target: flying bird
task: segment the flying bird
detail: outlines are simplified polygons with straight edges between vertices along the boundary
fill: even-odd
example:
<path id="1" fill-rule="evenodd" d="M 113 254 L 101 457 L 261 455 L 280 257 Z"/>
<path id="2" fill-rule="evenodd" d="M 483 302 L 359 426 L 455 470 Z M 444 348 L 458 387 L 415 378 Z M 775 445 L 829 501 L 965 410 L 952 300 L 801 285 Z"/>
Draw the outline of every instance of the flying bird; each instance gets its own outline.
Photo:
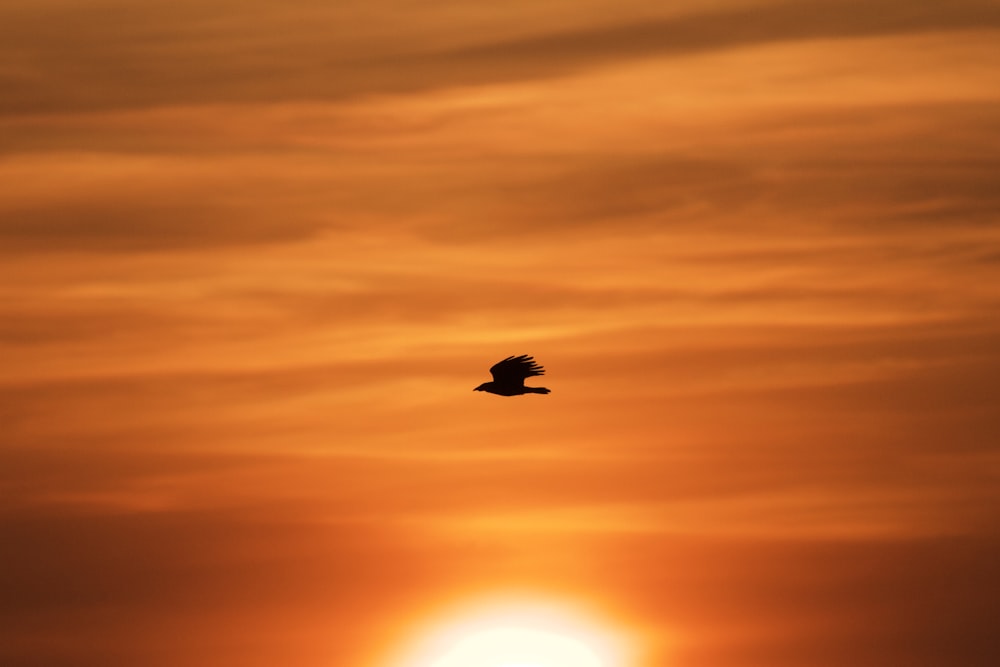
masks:
<path id="1" fill-rule="evenodd" d="M 490 369 L 493 381 L 484 383 L 475 388 L 474 391 L 483 391 L 503 396 L 514 396 L 530 393 L 549 394 L 550 389 L 542 387 L 525 387 L 524 380 L 529 377 L 540 376 L 544 374 L 544 369 L 536 363 L 532 356 L 525 355 L 511 356 L 493 365 Z"/>

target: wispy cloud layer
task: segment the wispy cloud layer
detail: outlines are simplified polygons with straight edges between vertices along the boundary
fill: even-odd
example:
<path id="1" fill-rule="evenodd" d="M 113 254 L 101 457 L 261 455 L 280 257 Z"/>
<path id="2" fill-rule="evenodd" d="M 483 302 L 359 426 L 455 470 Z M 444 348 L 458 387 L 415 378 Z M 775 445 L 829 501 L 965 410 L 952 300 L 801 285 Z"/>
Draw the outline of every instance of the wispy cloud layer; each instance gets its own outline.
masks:
<path id="1" fill-rule="evenodd" d="M 940 4 L 884 0 L 876 6 L 856 1 L 816 0 L 806 3 L 742 2 L 680 3 L 653 10 L 643 3 L 518 3 L 503 12 L 448 3 L 416 4 L 403 1 L 368 3 L 177 2 L 125 3 L 5 3 L 0 37 L 6 51 L 4 112 L 15 113 L 77 109 L 98 109 L 190 103 L 341 99 L 353 96 L 405 92 L 552 76 L 642 56 L 680 54 L 786 41 L 997 28 L 1000 12 L 990 0 L 969 0 Z"/>
<path id="2" fill-rule="evenodd" d="M 526 2 L 499 10 L 459 3 L 84 3 L 50 0 L 0 8 L 0 356 L 0 524 L 0 663 L 60 665 L 342 664 L 372 667 L 402 626 L 438 603 L 496 587 L 569 592 L 616 609 L 647 633 L 649 665 L 800 665 L 995 664 L 986 646 L 996 536 L 1000 273 L 998 22 L 996 3 L 684 3 Z M 487 400 L 472 391 L 498 358 L 530 353 L 547 367 L 550 396 Z"/>

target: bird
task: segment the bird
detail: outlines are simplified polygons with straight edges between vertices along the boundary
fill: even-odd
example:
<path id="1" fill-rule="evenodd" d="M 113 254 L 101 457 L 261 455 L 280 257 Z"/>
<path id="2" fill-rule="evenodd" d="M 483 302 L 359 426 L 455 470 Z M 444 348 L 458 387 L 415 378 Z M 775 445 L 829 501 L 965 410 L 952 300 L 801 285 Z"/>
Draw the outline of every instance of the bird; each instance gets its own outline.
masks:
<path id="1" fill-rule="evenodd" d="M 494 381 L 483 383 L 472 391 L 482 391 L 503 396 L 515 396 L 529 393 L 548 394 L 550 390 L 544 387 L 525 387 L 524 380 L 529 377 L 540 376 L 544 374 L 544 369 L 536 363 L 532 356 L 524 355 L 510 356 L 494 365 L 489 369 Z"/>

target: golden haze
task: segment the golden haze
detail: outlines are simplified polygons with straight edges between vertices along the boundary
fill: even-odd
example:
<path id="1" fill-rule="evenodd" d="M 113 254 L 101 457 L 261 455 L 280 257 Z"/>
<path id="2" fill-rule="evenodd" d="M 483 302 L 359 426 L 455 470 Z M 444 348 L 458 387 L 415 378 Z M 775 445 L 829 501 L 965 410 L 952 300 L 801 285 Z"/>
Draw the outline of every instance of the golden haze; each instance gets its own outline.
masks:
<path id="1" fill-rule="evenodd" d="M 0 0 L 0 535 L 0 663 L 7 665 L 384 667 L 383 656 L 445 606 L 511 592 L 592 606 L 634 638 L 634 667 L 994 665 L 998 501 L 1000 241 L 1000 5 L 990 0 L 771 3 L 757 0 L 670 3 L 594 0 L 503 3 L 319 2 Z M 552 394 L 505 399 L 471 392 L 495 360 L 525 352 L 544 364 Z"/>

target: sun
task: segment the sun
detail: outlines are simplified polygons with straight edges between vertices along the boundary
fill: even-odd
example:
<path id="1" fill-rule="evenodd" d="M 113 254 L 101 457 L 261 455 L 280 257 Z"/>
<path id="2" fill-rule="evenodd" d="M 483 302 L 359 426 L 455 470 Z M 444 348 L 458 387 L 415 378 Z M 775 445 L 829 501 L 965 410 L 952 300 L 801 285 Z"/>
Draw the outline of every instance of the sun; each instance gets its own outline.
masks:
<path id="1" fill-rule="evenodd" d="M 433 667 L 603 667 L 599 656 L 581 641 L 549 632 L 517 627 L 498 627 L 481 631 L 461 639 L 444 655 L 432 663 Z"/>
<path id="2" fill-rule="evenodd" d="M 624 646 L 620 636 L 610 630 L 606 624 L 600 624 L 576 611 L 550 604 L 520 604 L 486 605 L 454 611 L 428 629 L 421 632 L 417 639 L 391 667 L 626 667 Z"/>

